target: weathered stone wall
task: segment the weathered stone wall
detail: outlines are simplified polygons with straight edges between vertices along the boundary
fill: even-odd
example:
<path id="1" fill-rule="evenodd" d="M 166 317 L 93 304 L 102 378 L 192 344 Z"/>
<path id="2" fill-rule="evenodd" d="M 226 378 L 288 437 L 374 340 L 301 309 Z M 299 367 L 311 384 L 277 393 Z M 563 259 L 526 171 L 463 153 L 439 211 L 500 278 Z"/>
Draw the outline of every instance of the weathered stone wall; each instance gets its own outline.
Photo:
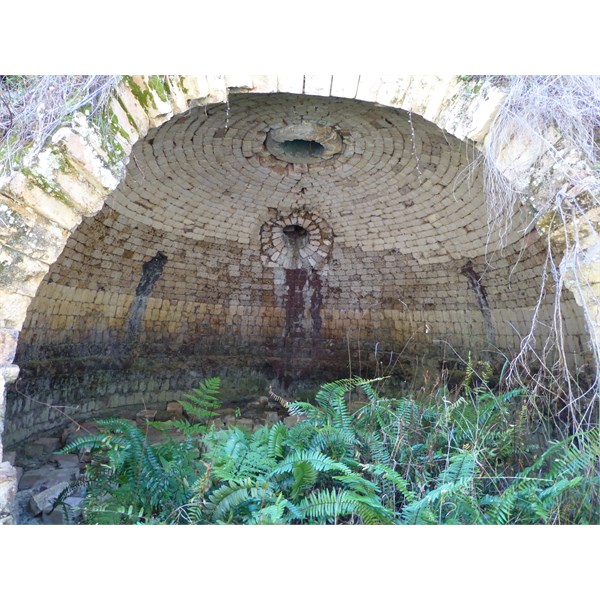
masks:
<path id="1" fill-rule="evenodd" d="M 13 359 L 23 372 L 9 394 L 5 440 L 12 444 L 60 423 L 67 414 L 76 418 L 166 401 L 204 375 L 251 373 L 288 383 L 298 377 L 347 374 L 348 348 L 368 368 L 399 353 L 416 361 L 493 348 L 511 354 L 529 330 L 544 263 L 547 242 L 532 228 L 526 207 L 516 214 L 502 251 L 488 227 L 480 171 L 471 167 L 504 94 L 490 86 L 474 97 L 454 78 L 188 78 L 170 78 L 168 86 L 153 78 L 126 79 L 113 106 L 112 137 L 102 140 L 82 116 L 56 134 L 47 150 L 2 187 L 0 301 L 0 372 L 14 380 Z M 572 357 L 587 347 L 586 325 L 573 299 L 566 299 L 563 310 Z M 552 298 L 544 300 L 539 318 L 550 323 Z M 539 158 L 536 154 L 514 177 L 521 181 Z"/>
<path id="2" fill-rule="evenodd" d="M 508 354 L 517 352 L 537 301 L 546 248 L 544 240 L 522 233 L 528 214 L 518 214 L 501 254 L 487 226 L 480 170 L 468 175 L 469 159 L 466 144 L 416 115 L 355 100 L 286 94 L 233 96 L 227 105 L 200 106 L 154 129 L 135 145 L 125 178 L 97 215 L 84 219 L 39 288 L 24 325 L 16 360 L 22 376 L 9 395 L 7 444 L 54 424 L 64 424 L 65 414 L 80 419 L 111 410 L 162 404 L 195 382 L 188 372 L 232 365 L 255 369 L 285 384 L 309 377 L 341 376 L 348 372 L 348 350 L 367 372 L 374 373 L 375 348 L 381 360 L 404 351 L 404 365 L 449 356 L 498 347 Z M 324 141 L 337 135 L 332 156 L 296 157 L 267 142 L 272 131 Z M 583 328 L 575 313 L 569 324 L 577 350 Z M 541 313 L 548 320 L 551 303 Z"/>

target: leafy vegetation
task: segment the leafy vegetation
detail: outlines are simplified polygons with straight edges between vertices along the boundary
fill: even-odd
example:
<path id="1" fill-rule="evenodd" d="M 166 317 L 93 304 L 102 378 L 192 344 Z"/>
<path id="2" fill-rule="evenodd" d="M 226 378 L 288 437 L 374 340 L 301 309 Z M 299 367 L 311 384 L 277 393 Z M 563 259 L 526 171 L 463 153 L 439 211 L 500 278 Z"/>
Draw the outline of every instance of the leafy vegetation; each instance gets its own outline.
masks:
<path id="1" fill-rule="evenodd" d="M 218 524 L 510 524 L 599 523 L 598 462 L 600 457 L 598 427 L 565 438 L 542 449 L 526 435 L 527 393 L 520 389 L 494 394 L 483 380 L 473 386 L 472 371 L 467 377 L 460 396 L 451 401 L 443 388 L 426 400 L 384 398 L 375 391 L 380 380 L 346 379 L 322 385 L 313 402 L 288 402 L 288 411 L 302 420 L 290 427 L 281 422 L 251 432 L 234 427 L 218 431 L 208 423 L 214 414 L 219 386 L 218 378 L 208 379 L 182 402 L 189 419 L 158 426 L 178 433 L 166 442 L 151 446 L 137 426 L 123 419 L 102 419 L 100 433 L 72 441 L 62 452 L 87 451 L 92 459 L 80 484 L 88 486 L 83 517 L 85 523 Z M 352 413 L 348 408 L 349 399 L 360 400 L 360 408 Z"/>

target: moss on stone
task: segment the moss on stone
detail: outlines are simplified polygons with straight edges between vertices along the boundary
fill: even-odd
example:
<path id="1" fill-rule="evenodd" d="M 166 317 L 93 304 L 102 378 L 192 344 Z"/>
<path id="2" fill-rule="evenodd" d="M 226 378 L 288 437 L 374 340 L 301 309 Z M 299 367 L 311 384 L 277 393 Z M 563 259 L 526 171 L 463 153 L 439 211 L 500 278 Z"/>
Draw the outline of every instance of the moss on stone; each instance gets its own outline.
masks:
<path id="1" fill-rule="evenodd" d="M 108 141 L 107 137 L 103 137 L 102 147 L 108 156 L 110 166 L 115 166 L 120 164 L 125 155 L 125 152 L 121 144 L 114 137 Z"/>
<path id="2" fill-rule="evenodd" d="M 130 137 L 127 131 L 121 126 L 118 117 L 110 107 L 108 114 L 108 118 L 110 130 L 115 134 L 121 135 L 122 137 L 128 141 L 130 141 Z"/>
<path id="3" fill-rule="evenodd" d="M 118 118 L 113 112 L 110 112 L 108 118 L 108 127 L 103 130 L 100 135 L 101 145 L 108 157 L 109 163 L 112 166 L 120 165 L 125 155 L 125 152 L 121 144 L 117 139 L 117 135 L 121 135 L 125 139 L 129 141 L 130 137 L 127 132 L 123 129 L 119 123 Z"/>
<path id="4" fill-rule="evenodd" d="M 121 98 L 117 95 L 117 101 L 124 112 L 131 126 L 138 131 L 138 129 L 134 119 L 127 109 L 124 103 Z"/>
<path id="5" fill-rule="evenodd" d="M 68 159 L 64 152 L 59 151 L 55 145 L 52 150 L 52 155 L 55 160 L 57 165 L 60 172 L 68 175 L 77 172 L 72 164 Z"/>
<path id="6" fill-rule="evenodd" d="M 22 173 L 27 176 L 29 180 L 36 186 L 62 203 L 71 208 L 75 208 L 74 204 L 68 196 L 62 191 L 58 185 L 45 177 L 37 173 L 35 173 L 27 167 L 22 169 Z"/>
<path id="7" fill-rule="evenodd" d="M 183 93 L 187 95 L 189 92 L 184 83 L 185 78 L 184 76 L 180 76 L 179 79 L 179 86 L 183 92 Z"/>
<path id="8" fill-rule="evenodd" d="M 537 228 L 544 233 L 548 233 L 552 230 L 554 223 L 556 217 L 558 213 L 557 210 L 550 210 L 540 217 L 537 222 L 536 225 Z"/>
<path id="9" fill-rule="evenodd" d="M 133 77 L 129 76 L 125 76 L 123 79 L 126 84 L 130 89 L 135 97 L 142 107 L 146 110 L 151 107 L 157 109 L 156 103 L 149 86 L 143 89 L 134 81 Z"/>
<path id="10" fill-rule="evenodd" d="M 168 87 L 168 83 L 166 82 L 166 78 L 159 76 L 154 75 L 149 77 L 148 86 L 156 92 L 160 99 L 165 103 L 168 99 L 168 94 L 169 92 Z"/>

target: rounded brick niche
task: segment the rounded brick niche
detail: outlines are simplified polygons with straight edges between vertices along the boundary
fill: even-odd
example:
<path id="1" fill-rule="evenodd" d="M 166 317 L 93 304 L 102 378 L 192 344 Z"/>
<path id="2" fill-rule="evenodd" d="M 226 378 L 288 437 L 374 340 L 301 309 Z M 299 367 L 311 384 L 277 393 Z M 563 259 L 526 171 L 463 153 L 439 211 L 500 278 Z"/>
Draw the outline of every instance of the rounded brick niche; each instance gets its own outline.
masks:
<path id="1" fill-rule="evenodd" d="M 476 150 L 414 114 L 361 101 L 287 94 L 232 94 L 229 105 L 197 106 L 152 130 L 134 146 L 125 177 L 97 215 L 82 221 L 33 298 L 19 341 L 16 360 L 22 373 L 7 395 L 5 445 L 62 425 L 69 420 L 163 406 L 207 376 L 221 374 L 227 385 L 224 401 L 264 395 L 269 385 L 292 385 L 310 379 L 317 383 L 349 374 L 349 354 L 354 372 L 369 376 L 384 369 L 400 375 L 430 363 L 436 370 L 445 358 L 488 352 L 500 357 L 518 351 L 535 313 L 547 242 L 528 228 L 528 214 L 516 213 L 502 248 L 488 227 L 481 172 L 468 160 Z M 570 352 L 577 353 L 585 346 L 585 326 L 575 303 L 566 299 L 562 306 Z M 552 293 L 535 314 L 542 326 L 553 321 Z"/>
<path id="2" fill-rule="evenodd" d="M 266 266 L 280 266 L 284 268 L 293 269 L 297 268 L 320 269 L 328 259 L 333 249 L 333 233 L 331 228 L 325 220 L 305 211 L 295 211 L 286 216 L 279 216 L 269 220 L 261 228 L 261 257 Z"/>

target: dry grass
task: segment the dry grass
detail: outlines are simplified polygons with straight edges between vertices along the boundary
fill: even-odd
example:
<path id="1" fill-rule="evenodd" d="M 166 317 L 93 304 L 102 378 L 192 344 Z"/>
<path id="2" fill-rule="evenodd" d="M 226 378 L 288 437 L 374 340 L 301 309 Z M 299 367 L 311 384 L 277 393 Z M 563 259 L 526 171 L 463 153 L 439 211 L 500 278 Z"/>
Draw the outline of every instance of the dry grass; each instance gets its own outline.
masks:
<path id="1" fill-rule="evenodd" d="M 590 178 L 588 173 L 582 173 L 575 167 L 566 168 L 564 159 L 567 151 L 575 150 L 581 159 L 596 171 L 599 165 L 600 97 L 600 76 L 516 76 L 502 80 L 508 94 L 491 128 L 486 142 L 488 150 L 484 156 L 487 198 L 493 222 L 505 225 L 503 220 L 512 213 L 511 207 L 529 192 L 517 190 L 509 183 L 499 167 L 497 160 L 508 143 L 515 135 L 527 136 L 535 143 L 540 143 L 555 161 L 555 175 L 562 175 L 572 186 L 579 185 L 596 196 L 600 186 L 597 178 Z M 538 207 L 540 213 L 555 208 L 557 198 L 548 197 L 546 205 Z M 558 133 L 558 140 L 551 139 Z"/>
<path id="2" fill-rule="evenodd" d="M 511 218 L 518 206 L 530 198 L 532 191 L 536 192 L 536 213 L 530 226 L 552 215 L 553 244 L 549 238 L 546 265 L 540 284 L 539 296 L 529 333 L 523 337 L 520 352 L 511 362 L 510 379 L 513 384 L 531 383 L 542 397 L 563 399 L 558 416 L 568 421 L 574 429 L 586 428 L 597 418 L 598 394 L 600 387 L 600 340 L 597 335 L 594 313 L 598 300 L 584 274 L 583 264 L 586 259 L 586 247 L 597 233 L 597 228 L 587 217 L 589 209 L 600 206 L 600 152 L 598 134 L 600 130 L 600 76 L 512 76 L 499 79 L 483 78 L 506 88 L 507 96 L 489 132 L 486 152 L 483 156 L 486 195 L 490 224 L 502 240 L 512 226 Z M 528 137 L 532 144 L 538 144 L 552 165 L 530 181 L 531 187 L 518 189 L 504 175 L 506 164 L 500 158 L 508 143 L 516 136 Z M 565 330 L 562 308 L 563 295 L 573 293 L 579 296 L 590 334 L 590 350 L 595 362 L 586 373 L 576 372 L 565 346 Z M 540 318 L 542 306 L 547 296 L 553 297 L 553 316 L 551 324 Z"/>
<path id="3" fill-rule="evenodd" d="M 17 170 L 25 164 L 28 155 L 33 156 L 41 150 L 47 140 L 57 128 L 64 124 L 73 113 L 83 110 L 92 117 L 100 115 L 107 102 L 110 95 L 120 81 L 120 76 L 14 76 L 0 76 L 0 176 L 5 175 Z"/>

